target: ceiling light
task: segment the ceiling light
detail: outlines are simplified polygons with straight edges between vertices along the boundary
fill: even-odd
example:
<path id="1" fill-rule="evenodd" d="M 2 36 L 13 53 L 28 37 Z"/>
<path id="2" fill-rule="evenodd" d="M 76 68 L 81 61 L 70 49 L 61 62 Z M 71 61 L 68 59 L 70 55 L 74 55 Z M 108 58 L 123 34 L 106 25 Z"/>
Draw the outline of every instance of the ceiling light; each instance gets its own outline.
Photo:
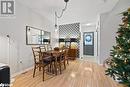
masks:
<path id="1" fill-rule="evenodd" d="M 89 27 L 92 26 L 96 26 L 96 23 L 86 23 L 81 25 Z"/>
<path id="2" fill-rule="evenodd" d="M 91 26 L 92 24 L 91 23 L 87 23 L 86 26 Z"/>
<path id="3" fill-rule="evenodd" d="M 68 2 L 70 0 L 64 0 L 64 2 Z"/>

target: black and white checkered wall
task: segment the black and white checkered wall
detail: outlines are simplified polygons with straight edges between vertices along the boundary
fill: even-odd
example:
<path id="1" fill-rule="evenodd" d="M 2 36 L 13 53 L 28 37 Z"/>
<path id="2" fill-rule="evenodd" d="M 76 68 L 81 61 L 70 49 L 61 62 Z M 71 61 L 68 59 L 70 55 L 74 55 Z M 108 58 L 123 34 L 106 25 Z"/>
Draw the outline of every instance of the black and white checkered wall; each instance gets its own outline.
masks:
<path id="1" fill-rule="evenodd" d="M 74 24 L 70 24 L 60 25 L 59 28 L 59 38 L 69 38 L 67 37 L 72 38 L 79 38 L 80 36 L 80 23 L 72 23 Z M 74 42 L 75 47 L 78 48 L 77 51 L 77 57 L 79 57 L 79 50 L 80 44 L 79 46 L 80 41 L 78 39 L 77 42 Z"/>
<path id="2" fill-rule="evenodd" d="M 68 36 L 71 38 L 78 38 L 80 34 L 80 23 L 74 23 L 72 24 L 60 25 L 59 28 L 59 37 L 62 38 L 66 38 Z"/>

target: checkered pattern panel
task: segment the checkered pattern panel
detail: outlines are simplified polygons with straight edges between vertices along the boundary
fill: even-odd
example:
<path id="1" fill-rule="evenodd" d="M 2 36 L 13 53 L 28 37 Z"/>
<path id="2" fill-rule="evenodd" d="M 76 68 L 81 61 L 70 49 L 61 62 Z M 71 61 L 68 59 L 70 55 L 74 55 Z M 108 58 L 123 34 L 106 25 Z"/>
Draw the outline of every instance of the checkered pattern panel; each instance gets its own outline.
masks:
<path id="1" fill-rule="evenodd" d="M 80 23 L 75 23 L 71 24 L 61 25 L 59 27 L 59 38 L 69 38 L 67 37 L 72 38 L 79 38 L 80 34 Z M 79 44 L 79 40 L 76 41 L 78 42 L 73 42 L 73 44 L 71 44 L 71 47 L 77 48 L 77 57 L 79 57 L 79 49 L 80 45 Z M 72 45 L 73 45 L 73 46 L 72 47 Z"/>
<path id="2" fill-rule="evenodd" d="M 74 23 L 72 24 L 60 25 L 59 28 L 59 37 L 61 38 L 65 38 L 69 36 L 71 38 L 78 38 L 80 33 L 80 23 Z"/>

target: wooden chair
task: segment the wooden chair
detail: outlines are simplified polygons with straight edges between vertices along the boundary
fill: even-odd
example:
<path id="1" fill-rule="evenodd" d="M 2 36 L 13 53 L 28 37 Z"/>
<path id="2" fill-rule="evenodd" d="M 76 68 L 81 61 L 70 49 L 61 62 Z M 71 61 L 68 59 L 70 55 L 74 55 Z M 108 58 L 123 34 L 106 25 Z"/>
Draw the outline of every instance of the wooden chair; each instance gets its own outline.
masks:
<path id="1" fill-rule="evenodd" d="M 57 61 L 58 63 L 57 59 L 61 56 L 60 55 L 59 53 L 55 53 L 54 55 L 53 53 L 53 61 L 52 59 L 53 63 L 53 74 L 54 72 L 56 76 L 57 74 Z"/>
<path id="2" fill-rule="evenodd" d="M 62 73 L 62 63 L 64 65 L 64 69 L 66 69 L 65 56 L 65 50 L 64 49 L 61 53 L 60 51 L 60 54 L 57 58 L 57 62 L 59 66 L 60 74 Z"/>
<path id="3" fill-rule="evenodd" d="M 47 51 L 45 46 L 40 46 L 41 53 L 42 52 L 43 52 Z"/>
<path id="4" fill-rule="evenodd" d="M 42 67 L 43 71 L 43 82 L 44 80 L 45 67 L 49 65 L 50 63 L 51 65 L 51 58 L 52 60 L 51 56 L 46 56 L 45 58 L 44 53 L 44 51 L 41 55 L 41 51 L 40 47 L 32 47 L 32 49 L 34 57 L 34 67 L 33 78 L 35 76 L 35 72 L 38 67 L 40 71 L 41 67 Z"/>
<path id="5" fill-rule="evenodd" d="M 69 59 L 68 54 L 69 48 L 64 47 L 60 49 L 62 50 L 63 53 L 64 51 L 65 62 L 66 60 L 68 65 L 69 63 Z"/>
<path id="6" fill-rule="evenodd" d="M 40 46 L 40 50 L 42 53 L 41 55 L 42 57 L 45 57 L 45 56 L 51 56 L 47 54 L 46 53 L 47 50 L 46 50 L 46 47 L 45 46 Z M 44 56 L 43 53 L 44 53 Z M 45 53 L 44 52 L 45 52 Z"/>
<path id="7" fill-rule="evenodd" d="M 42 58 L 50 56 L 51 58 L 51 54 L 49 54 L 45 51 L 47 51 L 45 46 L 40 46 L 40 49 L 42 53 L 44 52 L 45 53 L 41 55 L 44 57 Z M 51 72 L 52 66 L 52 62 L 54 62 L 53 59 L 51 63 L 49 67 L 48 65 L 48 72 Z"/>
<path id="8" fill-rule="evenodd" d="M 69 64 L 69 60 L 68 53 L 69 49 L 67 47 L 65 50 L 65 61 L 66 59 L 68 66 Z"/>
<path id="9" fill-rule="evenodd" d="M 55 47 L 54 50 L 55 51 L 59 51 L 61 49 L 59 47 Z"/>

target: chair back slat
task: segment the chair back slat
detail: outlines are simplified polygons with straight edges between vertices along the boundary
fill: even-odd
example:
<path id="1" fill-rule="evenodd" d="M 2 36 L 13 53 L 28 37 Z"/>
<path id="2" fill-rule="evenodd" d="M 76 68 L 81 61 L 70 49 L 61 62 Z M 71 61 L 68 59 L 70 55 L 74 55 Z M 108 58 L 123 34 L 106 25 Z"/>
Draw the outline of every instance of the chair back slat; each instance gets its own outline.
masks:
<path id="1" fill-rule="evenodd" d="M 43 52 L 47 51 L 45 46 L 40 46 L 41 53 L 42 52 Z"/>
<path id="2" fill-rule="evenodd" d="M 34 62 L 37 63 L 39 63 L 41 60 L 40 54 L 41 56 L 40 51 L 41 53 L 40 47 L 32 47 L 33 54 L 34 58 Z"/>

